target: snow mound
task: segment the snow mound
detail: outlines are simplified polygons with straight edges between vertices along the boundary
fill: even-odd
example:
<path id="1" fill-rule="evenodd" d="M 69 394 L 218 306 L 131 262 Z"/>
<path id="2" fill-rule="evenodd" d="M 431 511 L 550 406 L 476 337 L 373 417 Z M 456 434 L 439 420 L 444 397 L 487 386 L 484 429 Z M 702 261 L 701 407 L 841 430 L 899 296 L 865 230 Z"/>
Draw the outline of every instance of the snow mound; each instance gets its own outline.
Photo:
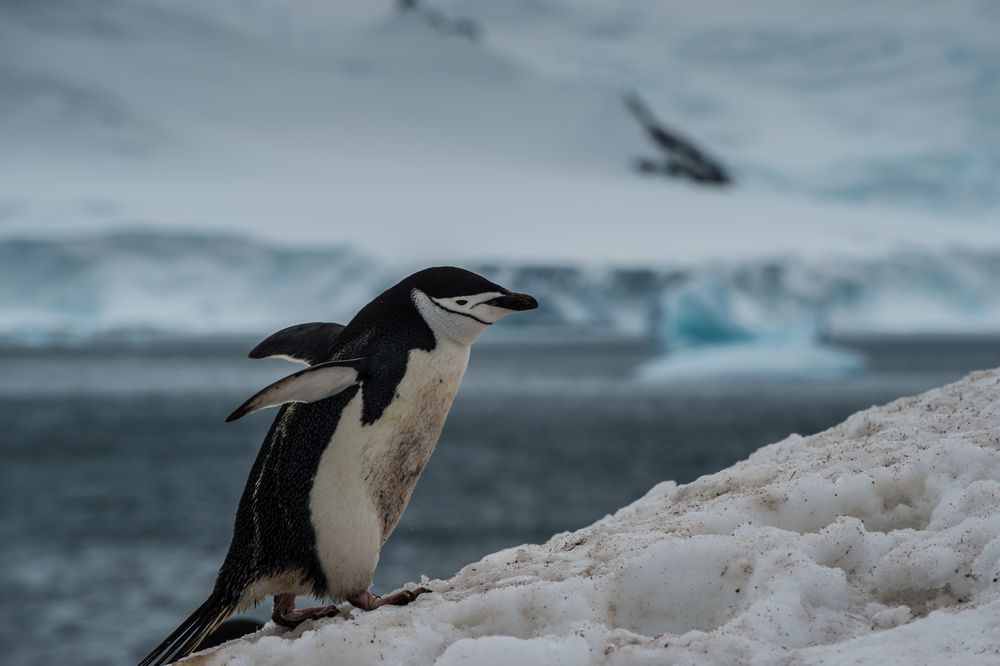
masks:
<path id="1" fill-rule="evenodd" d="M 362 663 L 510 664 L 899 663 L 997 663 L 1000 645 L 1000 477 L 1000 370 L 978 372 L 952 385 L 855 414 L 839 426 L 809 437 L 793 436 L 759 450 L 742 463 L 682 486 L 665 481 L 633 504 L 583 530 L 556 535 L 543 545 L 527 545 L 498 552 L 462 569 L 453 579 L 426 583 L 437 593 L 423 596 L 410 607 L 351 614 L 283 632 L 273 628 L 193 658 L 189 664 Z"/>

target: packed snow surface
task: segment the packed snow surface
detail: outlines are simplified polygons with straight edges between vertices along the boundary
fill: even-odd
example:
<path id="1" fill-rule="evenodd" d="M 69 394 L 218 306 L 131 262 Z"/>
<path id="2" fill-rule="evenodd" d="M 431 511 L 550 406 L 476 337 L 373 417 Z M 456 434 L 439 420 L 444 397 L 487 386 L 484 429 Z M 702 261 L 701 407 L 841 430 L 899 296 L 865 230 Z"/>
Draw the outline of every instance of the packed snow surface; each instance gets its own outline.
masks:
<path id="1" fill-rule="evenodd" d="M 191 664 L 366 663 L 435 664 L 697 664 L 940 663 L 993 664 L 1000 662 L 1000 417 L 1000 370 L 978 372 L 952 385 L 861 412 L 830 430 L 808 437 L 794 436 L 756 451 L 748 460 L 685 485 L 663 482 L 633 504 L 577 532 L 557 534 L 543 545 L 526 545 L 498 552 L 462 569 L 452 579 L 424 582 L 435 591 L 405 608 L 387 608 L 306 624 L 291 633 L 273 628 L 193 658 Z"/>

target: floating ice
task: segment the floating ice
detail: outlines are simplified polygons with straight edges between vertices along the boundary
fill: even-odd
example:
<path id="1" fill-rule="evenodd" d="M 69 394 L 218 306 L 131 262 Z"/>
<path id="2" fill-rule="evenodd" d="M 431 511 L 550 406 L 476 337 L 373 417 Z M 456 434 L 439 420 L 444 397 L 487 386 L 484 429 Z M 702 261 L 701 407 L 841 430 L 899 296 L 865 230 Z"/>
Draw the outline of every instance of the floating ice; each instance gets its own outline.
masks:
<path id="1" fill-rule="evenodd" d="M 643 367 L 638 375 L 646 380 L 701 376 L 744 375 L 842 375 L 862 369 L 865 360 L 855 353 L 829 345 L 826 341 L 853 336 L 939 335 L 999 334 L 1000 330 L 1000 260 L 995 254 L 945 250 L 936 252 L 901 252 L 873 258 L 830 258 L 820 261 L 780 260 L 699 267 L 662 292 L 653 328 L 665 355 Z"/>
<path id="2" fill-rule="evenodd" d="M 192 659 L 191 664 L 358 663 L 440 664 L 885 663 L 996 663 L 1000 645 L 1000 441 L 1000 370 L 975 373 L 955 384 L 855 414 L 836 427 L 809 437 L 793 436 L 762 449 L 732 467 L 682 486 L 668 481 L 653 488 L 644 498 L 582 530 L 554 535 L 546 544 L 514 547 L 467 566 L 450 579 L 427 582 L 435 592 L 404 608 L 388 608 L 306 624 L 289 633 L 273 627 Z"/>
<path id="3" fill-rule="evenodd" d="M 796 266 L 768 264 L 728 269 L 714 267 L 698 271 L 681 285 L 664 293 L 658 319 L 658 340 L 667 353 L 639 368 L 638 378 L 646 382 L 742 377 L 803 375 L 810 376 L 839 376 L 854 373 L 863 368 L 864 360 L 858 353 L 826 346 L 818 342 L 820 335 L 819 322 L 838 294 L 837 287 L 817 290 L 796 275 Z"/>
<path id="4" fill-rule="evenodd" d="M 857 352 L 823 345 L 807 339 L 772 338 L 764 340 L 685 349 L 667 354 L 645 364 L 638 370 L 638 380 L 648 382 L 661 382 L 723 378 L 774 377 L 800 376 L 817 377 L 839 377 L 858 373 L 865 368 L 865 358 Z"/>

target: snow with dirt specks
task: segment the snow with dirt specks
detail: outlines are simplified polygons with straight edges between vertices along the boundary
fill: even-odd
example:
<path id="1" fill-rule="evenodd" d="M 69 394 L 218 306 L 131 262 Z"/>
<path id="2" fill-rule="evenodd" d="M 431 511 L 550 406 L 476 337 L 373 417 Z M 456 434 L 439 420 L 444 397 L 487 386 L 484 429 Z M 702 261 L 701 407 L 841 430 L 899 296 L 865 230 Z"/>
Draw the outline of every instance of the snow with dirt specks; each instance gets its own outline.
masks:
<path id="1" fill-rule="evenodd" d="M 732 467 L 681 486 L 669 481 L 656 485 L 644 498 L 582 530 L 555 535 L 546 543 L 503 550 L 465 567 L 453 579 L 427 582 L 435 592 L 404 608 L 389 608 L 311 623 L 289 633 L 273 628 L 194 657 L 191 662 L 217 665 L 292 663 L 506 664 L 819 663 L 998 663 L 1000 654 L 1000 486 L 1000 369 L 975 373 L 957 383 L 856 414 L 830 430 L 806 438 L 794 435 L 762 449 Z"/>

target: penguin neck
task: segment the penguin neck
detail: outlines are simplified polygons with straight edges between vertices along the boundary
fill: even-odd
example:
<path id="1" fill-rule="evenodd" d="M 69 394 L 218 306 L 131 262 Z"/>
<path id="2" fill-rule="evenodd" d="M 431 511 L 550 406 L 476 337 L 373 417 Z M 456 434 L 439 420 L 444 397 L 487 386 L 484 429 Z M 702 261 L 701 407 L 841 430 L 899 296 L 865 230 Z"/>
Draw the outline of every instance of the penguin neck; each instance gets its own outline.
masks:
<path id="1" fill-rule="evenodd" d="M 430 328 L 438 342 L 452 343 L 467 347 L 471 346 L 486 329 L 487 325 L 471 317 L 447 311 L 437 305 L 425 294 L 421 291 L 414 289 L 411 294 L 411 299 L 419 314 Z"/>

